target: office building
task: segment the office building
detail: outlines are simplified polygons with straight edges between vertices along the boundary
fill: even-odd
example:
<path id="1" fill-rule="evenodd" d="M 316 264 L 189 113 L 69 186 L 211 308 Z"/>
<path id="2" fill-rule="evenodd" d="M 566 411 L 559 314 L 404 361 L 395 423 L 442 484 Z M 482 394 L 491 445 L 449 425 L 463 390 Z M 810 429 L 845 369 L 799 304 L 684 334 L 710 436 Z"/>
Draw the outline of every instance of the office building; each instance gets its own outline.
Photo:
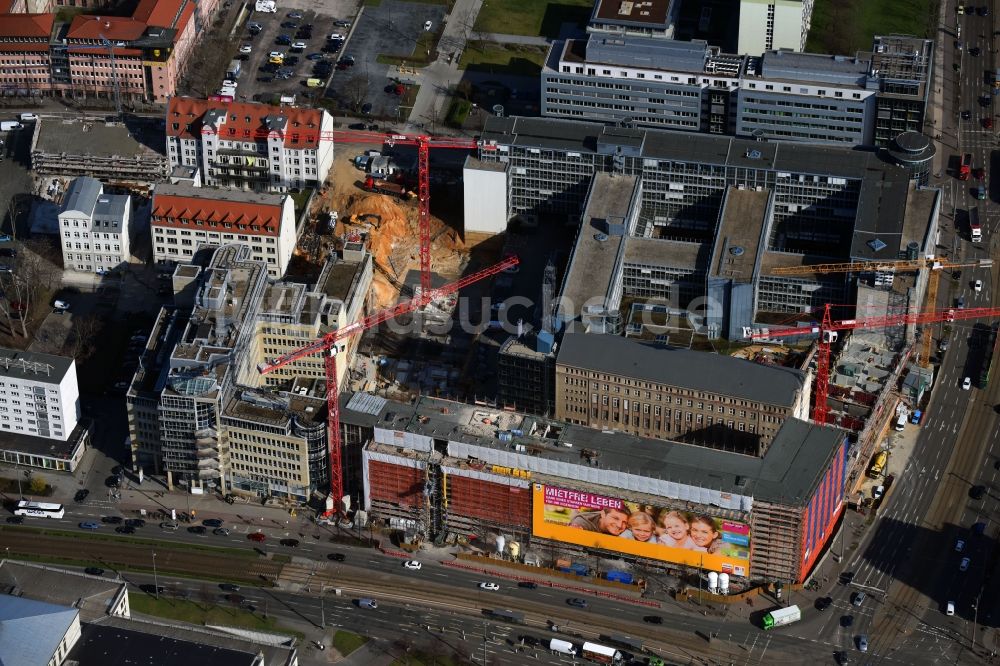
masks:
<path id="1" fill-rule="evenodd" d="M 256 366 L 300 347 L 330 331 L 348 325 L 365 314 L 373 269 L 372 260 L 363 247 L 346 249 L 344 256 L 330 256 L 314 285 L 268 281 L 266 263 L 255 258 L 249 245 L 234 244 L 197 250 L 191 263 L 178 265 L 173 274 L 174 306 L 162 308 L 127 396 L 129 427 L 134 465 L 154 474 L 165 474 L 169 483 L 303 502 L 315 491 L 325 494 L 328 482 L 325 417 L 326 384 L 322 356 L 307 357 L 262 377 Z M 338 356 L 338 378 L 345 378 L 358 342 L 345 340 Z"/>
<path id="2" fill-rule="evenodd" d="M 127 265 L 131 254 L 129 228 L 131 221 L 131 199 L 129 195 L 106 194 L 100 181 L 89 177 L 79 177 L 72 181 L 66 191 L 58 218 L 64 268 L 69 270 L 101 274 Z"/>
<path id="3" fill-rule="evenodd" d="M 571 423 L 488 407 L 426 398 L 405 404 L 362 393 L 343 399 L 340 418 L 350 428 L 358 428 L 363 437 L 364 505 L 370 517 L 430 539 L 472 534 L 487 545 L 502 536 L 504 553 L 516 560 L 533 559 L 555 567 L 557 561 L 608 557 L 645 567 L 728 573 L 743 590 L 753 581 L 805 581 L 832 535 L 843 505 L 843 491 L 851 448 L 844 431 L 791 418 L 785 420 L 760 456 L 583 427 Z M 692 550 L 682 544 L 662 545 L 590 530 L 585 521 L 609 506 L 644 519 L 711 523 L 723 546 L 709 552 Z"/>
<path id="4" fill-rule="evenodd" d="M 75 14 L 67 24 L 56 19 L 60 15 L 48 12 L 0 14 L 0 87 L 19 96 L 57 96 L 78 99 L 100 97 L 112 100 L 117 97 L 124 104 L 136 101 L 164 103 L 175 94 L 180 78 L 192 65 L 191 56 L 202 26 L 209 24 L 219 4 L 217 0 L 196 3 L 190 0 L 141 0 L 131 16 L 101 16 L 94 14 Z"/>
<path id="5" fill-rule="evenodd" d="M 635 341 L 614 335 L 567 333 L 562 339 L 555 367 L 555 418 L 565 422 L 645 437 L 685 442 L 762 457 L 787 419 L 808 419 L 810 385 L 805 374 L 795 369 L 760 365 L 747 360 Z"/>
<path id="6" fill-rule="evenodd" d="M 763 49 L 745 52 L 753 55 L 728 55 L 702 41 L 677 41 L 652 37 L 622 36 L 593 32 L 587 38 L 552 42 L 542 73 L 542 116 L 595 121 L 633 126 L 645 126 L 693 132 L 852 146 L 886 146 L 903 131 L 921 131 L 929 97 L 933 41 L 903 36 L 875 37 L 871 52 L 846 57 Z"/>
<path id="7" fill-rule="evenodd" d="M 739 28 L 738 51 L 742 53 L 757 53 L 774 49 L 789 49 L 795 51 L 804 51 L 810 27 L 814 0 L 739 0 Z"/>
<path id="8" fill-rule="evenodd" d="M 22 434 L 66 442 L 76 427 L 80 416 L 80 401 L 75 362 L 72 358 L 18 350 L 0 349 L 0 429 L 17 434 Z"/>
<path id="9" fill-rule="evenodd" d="M 154 189 L 152 202 L 151 227 L 154 260 L 158 263 L 176 264 L 189 261 L 200 244 L 248 243 L 252 250 L 251 259 L 266 263 L 270 278 L 282 277 L 296 245 L 296 225 L 294 199 L 289 195 L 195 187 L 187 184 L 159 183 Z"/>
<path id="10" fill-rule="evenodd" d="M 201 180 L 206 186 L 280 192 L 322 185 L 333 162 L 332 117 L 324 110 L 318 109 L 203 100 L 186 97 L 174 97 L 169 101 L 166 116 L 167 152 L 171 171 L 178 166 L 199 168 Z"/>

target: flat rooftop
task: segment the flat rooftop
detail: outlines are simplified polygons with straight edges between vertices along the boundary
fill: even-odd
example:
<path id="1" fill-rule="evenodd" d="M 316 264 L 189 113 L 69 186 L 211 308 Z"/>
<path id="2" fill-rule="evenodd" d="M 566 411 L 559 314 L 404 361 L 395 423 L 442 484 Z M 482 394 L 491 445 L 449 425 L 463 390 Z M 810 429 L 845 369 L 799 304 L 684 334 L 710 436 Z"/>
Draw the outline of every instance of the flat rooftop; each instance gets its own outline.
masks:
<path id="1" fill-rule="evenodd" d="M 51 154 L 79 155 L 100 158 L 150 158 L 161 159 L 162 155 L 136 140 L 125 125 L 90 121 L 61 121 L 46 119 L 35 120 L 38 125 L 35 142 L 31 150 Z"/>
<path id="2" fill-rule="evenodd" d="M 203 199 L 274 206 L 281 206 L 288 195 L 277 193 L 258 192 L 233 189 L 225 189 L 205 187 L 196 187 L 190 184 L 162 182 L 156 184 L 153 194 L 196 198 Z"/>
<path id="3" fill-rule="evenodd" d="M 464 168 L 486 171 L 501 172 L 505 171 L 507 167 L 507 163 L 497 162 L 489 162 L 483 161 L 471 155 L 468 155 L 464 164 Z"/>
<path id="4" fill-rule="evenodd" d="M 709 246 L 701 243 L 663 239 L 657 239 L 634 237 L 629 237 L 626 242 L 624 262 L 631 265 L 652 265 L 682 271 L 689 271 L 693 274 L 702 273 L 707 257 Z"/>
<path id="5" fill-rule="evenodd" d="M 757 364 L 748 360 L 717 354 L 645 344 L 614 335 L 595 335 L 568 333 L 563 337 L 556 364 L 614 375 L 669 385 L 767 404 L 791 407 L 805 388 L 805 377 L 799 369 Z"/>
<path id="6" fill-rule="evenodd" d="M 24 597 L 57 605 L 78 608 L 82 622 L 104 617 L 112 610 L 112 605 L 124 591 L 125 581 L 119 578 L 92 576 L 80 572 L 40 564 L 3 560 L 0 564 L 0 592 L 9 593 L 16 587 Z"/>
<path id="7" fill-rule="evenodd" d="M 872 170 L 863 182 L 859 196 L 850 256 L 859 260 L 894 260 L 899 258 L 899 254 L 910 240 L 919 242 L 923 247 L 923 230 L 917 238 L 906 238 L 905 215 L 908 195 L 912 188 L 907 172 L 899 168 L 887 168 L 879 170 Z M 927 215 L 922 220 L 926 231 Z"/>
<path id="8" fill-rule="evenodd" d="M 480 138 L 486 143 L 612 156 L 619 151 L 624 155 L 658 160 L 771 170 L 795 174 L 832 176 L 861 180 L 874 179 L 877 172 L 899 172 L 905 180 L 907 174 L 901 169 L 882 162 L 874 152 L 793 142 L 757 142 L 734 137 L 655 129 L 633 129 L 614 127 L 599 123 L 547 118 L 502 117 L 489 116 Z"/>
<path id="9" fill-rule="evenodd" d="M 651 26 L 666 27 L 673 0 L 597 0 L 590 20 L 605 23 L 647 24 Z"/>
<path id="10" fill-rule="evenodd" d="M 214 635 L 204 642 L 192 640 L 192 635 L 174 638 L 123 627 L 88 623 L 81 626 L 81 636 L 68 655 L 67 660 L 85 666 L 132 666 L 136 664 L 182 664 L 186 666 L 253 666 L 259 663 L 254 645 L 248 642 L 242 651 L 216 645 Z"/>
<path id="11" fill-rule="evenodd" d="M 608 235 L 607 224 L 625 225 L 635 192 L 637 177 L 616 175 L 598 172 L 592 180 L 570 264 L 567 269 L 562 295 L 563 299 L 577 311 L 591 298 L 607 296 L 626 237 L 622 235 Z"/>
<path id="12" fill-rule="evenodd" d="M 765 227 L 769 201 L 771 197 L 771 191 L 742 190 L 731 187 L 727 189 L 714 246 L 714 251 L 709 271 L 710 275 L 729 278 L 739 282 L 750 282 L 753 277 Z"/>
<path id="13" fill-rule="evenodd" d="M 578 485 L 593 487 L 601 477 L 613 478 L 616 472 L 715 490 L 793 506 L 803 506 L 811 497 L 834 457 L 840 452 L 847 433 L 839 429 L 793 419 L 786 420 L 764 456 L 760 458 L 687 444 L 602 431 L 497 409 L 424 397 L 413 403 L 387 401 L 376 411 L 356 411 L 347 407 L 350 394 L 341 396 L 341 413 L 343 421 L 357 425 L 412 433 L 493 449 L 500 464 L 531 470 L 535 479 L 542 469 L 559 469 L 560 473 L 547 472 L 559 484 L 570 478 Z M 500 442 L 498 427 L 483 425 L 482 418 L 498 413 L 502 429 L 522 429 L 526 436 L 517 438 L 516 444 L 526 446 L 523 454 L 514 450 L 515 443 Z M 599 469 L 582 460 L 582 449 L 595 453 L 600 461 Z"/>
<path id="14" fill-rule="evenodd" d="M 65 441 L 0 429 L 0 451 L 25 453 L 24 454 L 68 460 L 72 459 L 74 451 L 81 445 L 92 423 L 90 419 L 81 419 Z"/>
<path id="15" fill-rule="evenodd" d="M 37 382 L 56 385 L 60 383 L 75 361 L 71 358 L 36 352 L 0 348 L 0 378 Z"/>

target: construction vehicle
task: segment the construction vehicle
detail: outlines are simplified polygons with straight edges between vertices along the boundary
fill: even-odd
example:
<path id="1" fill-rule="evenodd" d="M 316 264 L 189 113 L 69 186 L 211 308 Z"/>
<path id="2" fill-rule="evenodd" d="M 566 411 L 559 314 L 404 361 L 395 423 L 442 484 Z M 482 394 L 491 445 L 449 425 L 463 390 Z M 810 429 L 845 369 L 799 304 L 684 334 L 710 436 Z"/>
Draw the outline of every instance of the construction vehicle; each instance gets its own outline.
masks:
<path id="1" fill-rule="evenodd" d="M 510 256 L 494 266 L 477 272 L 437 289 L 422 289 L 415 298 L 380 311 L 328 333 L 322 337 L 298 349 L 278 357 L 267 363 L 262 363 L 257 366 L 259 374 L 266 374 L 304 357 L 320 353 L 324 355 L 324 366 L 327 383 L 327 393 L 328 452 L 330 471 L 330 495 L 324 517 L 341 513 L 343 509 L 344 490 L 342 458 L 342 441 L 339 412 L 339 389 L 337 375 L 336 355 L 339 348 L 352 336 L 379 325 L 400 315 L 412 312 L 443 296 L 457 292 L 466 286 L 500 273 L 509 267 L 518 265 L 519 259 L 515 256 Z"/>
<path id="2" fill-rule="evenodd" d="M 930 269 L 926 297 L 927 309 L 934 309 L 936 302 L 941 270 L 969 267 L 982 268 L 991 268 L 993 262 L 989 259 L 984 259 L 953 262 L 939 260 L 932 257 L 910 260 L 898 260 L 819 264 L 773 268 L 771 275 L 791 275 L 874 272 L 917 271 L 923 269 Z M 921 366 L 926 368 L 930 366 L 932 336 L 925 332 L 920 357 Z M 975 237 L 981 238 L 981 229 L 979 223 L 978 207 L 973 207 L 969 212 L 970 227 L 973 223 L 973 242 L 979 242 Z"/>
<path id="3" fill-rule="evenodd" d="M 964 181 L 969 180 L 971 176 L 972 160 L 973 159 L 972 154 L 966 152 L 961 159 L 958 176 L 959 179 Z"/>
<path id="4" fill-rule="evenodd" d="M 816 376 L 812 420 L 819 424 L 825 424 L 830 410 L 828 405 L 830 352 L 832 344 L 836 342 L 840 331 L 860 329 L 870 329 L 923 324 L 935 322 L 978 319 L 983 318 L 994 319 L 1000 316 L 1000 308 L 946 309 L 833 321 L 830 313 L 831 305 L 826 303 L 821 321 L 808 327 L 792 327 L 772 330 L 768 329 L 755 330 L 748 326 L 744 331 L 744 337 L 750 340 L 774 340 L 788 337 L 795 338 L 814 334 L 818 336 L 818 345 L 816 357 Z"/>
<path id="5" fill-rule="evenodd" d="M 384 180 L 371 177 L 367 177 L 364 182 L 363 188 L 368 191 L 378 193 L 394 196 L 403 199 L 412 198 L 415 194 L 400 184 Z"/>
<path id="6" fill-rule="evenodd" d="M 801 620 L 801 611 L 797 605 L 794 605 L 772 611 L 764 616 L 763 621 L 763 628 L 767 630 L 793 623 L 797 621 Z"/>
<path id="7" fill-rule="evenodd" d="M 876 454 L 867 472 L 867 475 L 872 478 L 876 478 L 882 475 L 888 460 L 888 452 L 883 450 Z"/>

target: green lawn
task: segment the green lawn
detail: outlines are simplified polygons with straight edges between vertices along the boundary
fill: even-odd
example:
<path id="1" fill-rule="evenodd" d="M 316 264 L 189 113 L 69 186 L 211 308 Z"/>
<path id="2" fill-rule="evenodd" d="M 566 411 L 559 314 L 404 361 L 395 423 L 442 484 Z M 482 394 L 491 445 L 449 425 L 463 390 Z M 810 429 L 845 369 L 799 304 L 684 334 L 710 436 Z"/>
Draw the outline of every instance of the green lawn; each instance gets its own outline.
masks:
<path id="1" fill-rule="evenodd" d="M 340 654 L 346 657 L 366 643 L 369 638 L 354 633 L 342 630 L 337 630 L 334 635 L 332 641 L 332 647 L 336 649 Z"/>
<path id="2" fill-rule="evenodd" d="M 859 50 L 871 49 L 872 37 L 876 34 L 886 35 L 896 33 L 924 37 L 929 35 L 930 27 L 936 23 L 938 3 L 933 0 L 816 0 L 806 50 L 810 52 L 853 55 Z"/>
<path id="3" fill-rule="evenodd" d="M 581 25 L 585 25 L 590 16 L 594 4 L 593 0 L 485 0 L 475 23 L 474 30 L 480 32 L 542 36 L 557 38 L 563 23 L 571 22 Z"/>
<path id="4" fill-rule="evenodd" d="M 284 633 L 301 636 L 301 632 L 283 628 L 275 620 L 273 616 L 265 618 L 262 615 L 263 609 L 258 609 L 253 613 L 233 606 L 229 607 L 184 600 L 166 596 L 162 592 L 159 599 L 142 592 L 129 592 L 129 603 L 132 612 L 150 615 L 200 625 L 211 624 L 240 627 L 249 629 Z M 211 584 L 210 589 L 213 596 L 218 592 L 218 588 Z"/>
<path id="5" fill-rule="evenodd" d="M 458 98 L 454 98 L 451 103 L 445 121 L 447 125 L 456 128 L 461 128 L 468 116 L 472 108 L 472 104 L 470 101 Z"/>
<path id="6" fill-rule="evenodd" d="M 483 72 L 537 77 L 540 73 L 546 57 L 547 48 L 522 45 L 505 45 L 494 42 L 478 41 L 469 41 L 463 54 L 459 68 Z"/>

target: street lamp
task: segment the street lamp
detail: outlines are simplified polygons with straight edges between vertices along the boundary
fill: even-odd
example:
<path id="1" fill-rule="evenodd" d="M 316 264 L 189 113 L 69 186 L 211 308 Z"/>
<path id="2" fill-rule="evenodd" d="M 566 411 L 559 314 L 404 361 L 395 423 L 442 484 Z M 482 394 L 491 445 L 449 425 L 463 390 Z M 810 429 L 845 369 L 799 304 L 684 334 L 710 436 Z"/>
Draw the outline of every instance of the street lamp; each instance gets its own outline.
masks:
<path id="1" fill-rule="evenodd" d="M 151 551 L 152 555 L 152 559 L 154 578 L 154 594 L 157 601 L 159 597 L 159 590 L 157 573 L 156 566 L 156 555 L 155 551 Z"/>

